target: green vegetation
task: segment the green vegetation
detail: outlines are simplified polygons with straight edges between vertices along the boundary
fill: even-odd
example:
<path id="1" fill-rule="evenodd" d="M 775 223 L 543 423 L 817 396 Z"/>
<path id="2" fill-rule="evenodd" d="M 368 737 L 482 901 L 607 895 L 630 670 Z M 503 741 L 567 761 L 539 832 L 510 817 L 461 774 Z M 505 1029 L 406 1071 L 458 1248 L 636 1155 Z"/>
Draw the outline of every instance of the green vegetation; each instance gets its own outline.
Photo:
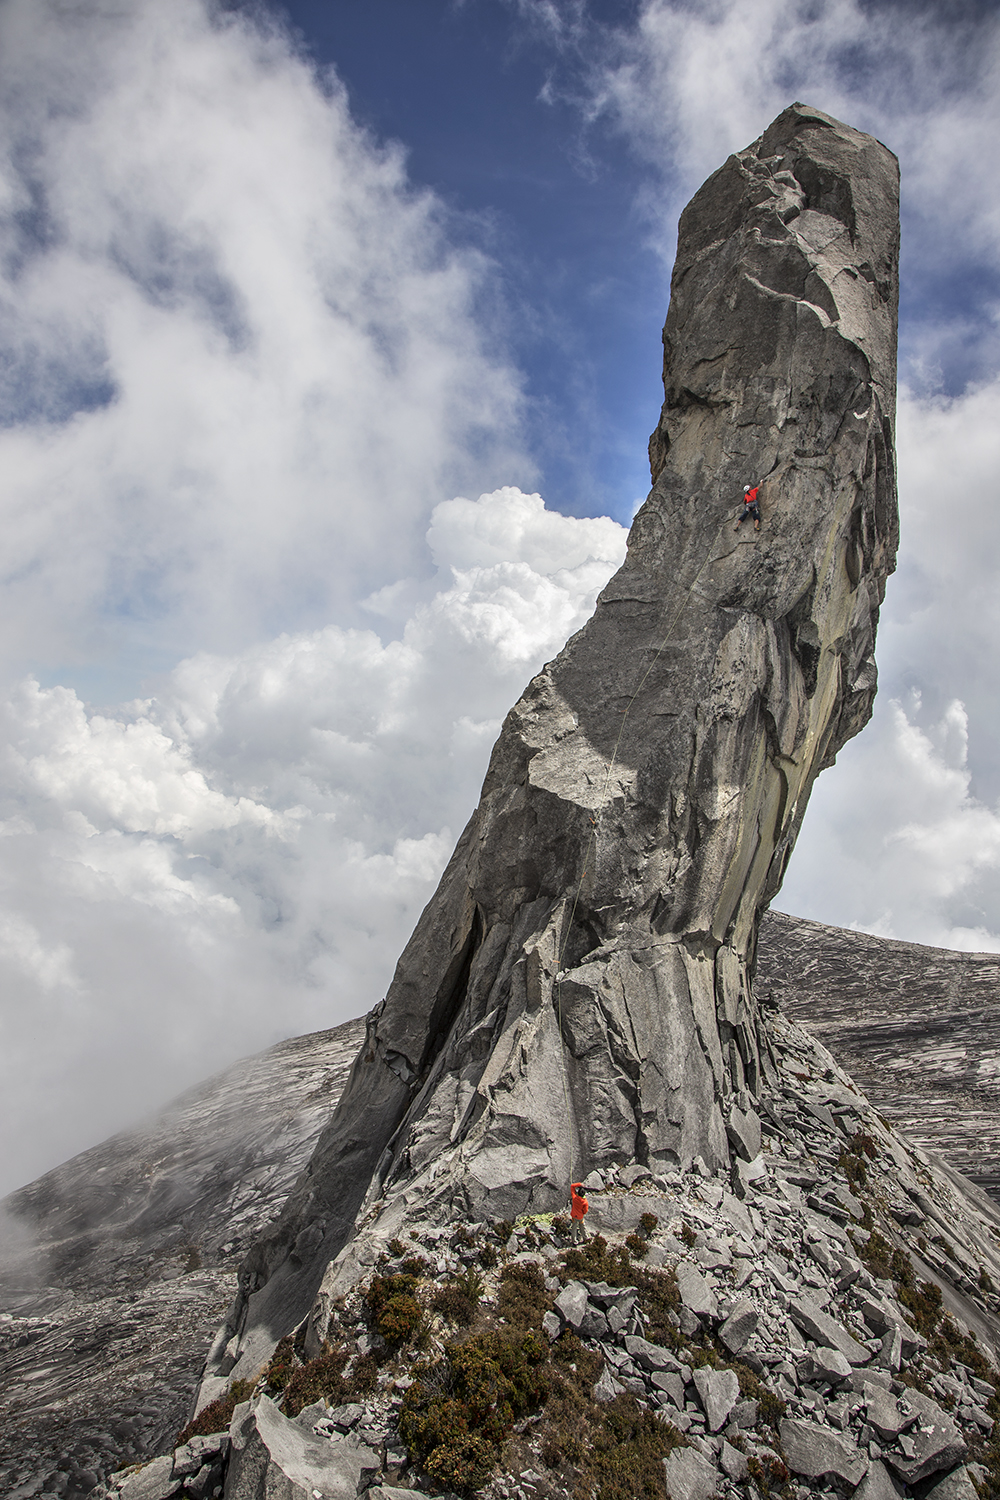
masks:
<path id="1" fill-rule="evenodd" d="M 324 1398 L 333 1405 L 344 1404 L 353 1394 L 351 1383 L 345 1379 L 343 1373 L 348 1360 L 348 1351 L 341 1346 L 326 1351 L 316 1358 L 296 1368 L 288 1377 L 284 1386 L 283 1410 L 288 1417 L 295 1417 L 305 1407 Z"/>
<path id="2" fill-rule="evenodd" d="M 498 1311 L 501 1318 L 513 1327 L 536 1331 L 541 1329 L 543 1316 L 552 1306 L 552 1295 L 545 1290 L 543 1274 L 535 1262 L 515 1262 L 504 1267 L 501 1273 L 498 1301 Z"/>
<path id="3" fill-rule="evenodd" d="M 791 1474 L 783 1462 L 777 1456 L 761 1458 L 752 1457 L 748 1459 L 748 1468 L 750 1476 L 760 1493 L 765 1498 L 777 1495 L 784 1497 L 790 1496 L 793 1492 L 791 1486 Z"/>
<path id="4" fill-rule="evenodd" d="M 278 1392 L 283 1392 L 297 1366 L 294 1353 L 294 1335 L 287 1335 L 278 1343 L 266 1372 L 266 1380 L 269 1389 Z"/>
<path id="5" fill-rule="evenodd" d="M 858 1194 L 867 1184 L 869 1162 L 876 1160 L 879 1154 L 874 1141 L 866 1132 L 859 1129 L 851 1139 L 846 1149 L 840 1156 L 837 1162 L 839 1169 L 843 1172 L 851 1191 Z"/>
<path id="6" fill-rule="evenodd" d="M 640 1409 L 632 1395 L 622 1394 L 602 1406 L 593 1401 L 592 1388 L 602 1368 L 602 1357 L 585 1349 L 576 1335 L 565 1332 L 552 1349 L 549 1399 L 546 1404 L 542 1458 L 548 1468 L 562 1471 L 559 1478 L 567 1489 L 577 1494 L 595 1495 L 600 1500 L 663 1500 L 663 1458 L 684 1442 L 677 1430 L 657 1415 Z"/>
<path id="7" fill-rule="evenodd" d="M 404 1270 L 397 1274 L 374 1277 L 365 1296 L 366 1310 L 370 1326 L 392 1345 L 419 1342 L 426 1336 L 427 1322 L 423 1309 L 414 1294 L 422 1269 L 427 1268 L 427 1262 L 419 1257 L 408 1257 L 403 1263 Z"/>
<path id="8" fill-rule="evenodd" d="M 437 1291 L 432 1301 L 432 1307 L 450 1322 L 462 1326 L 469 1326 L 474 1320 L 484 1287 L 482 1274 L 474 1268 L 468 1268 Z"/>
<path id="9" fill-rule="evenodd" d="M 515 1423 L 528 1416 L 539 1417 L 542 1459 L 567 1489 L 603 1500 L 663 1500 L 663 1458 L 683 1441 L 677 1431 L 626 1393 L 603 1405 L 594 1401 L 592 1391 L 603 1365 L 600 1355 L 587 1350 L 575 1334 L 567 1330 L 551 1347 L 538 1330 L 553 1301 L 538 1264 L 512 1261 L 501 1273 L 496 1310 L 499 1326 L 481 1327 L 482 1312 L 469 1334 L 448 1344 L 441 1359 L 422 1364 L 404 1398 L 399 1428 L 412 1457 L 442 1486 L 464 1495 L 482 1486 L 492 1473 Z M 674 1276 L 635 1267 L 627 1250 L 596 1236 L 562 1255 L 562 1279 L 603 1280 L 617 1286 L 637 1286 L 652 1324 L 669 1326 L 668 1314 L 680 1304 Z M 458 1288 L 461 1278 L 456 1278 L 442 1294 Z"/>
<path id="10" fill-rule="evenodd" d="M 634 1285 L 634 1270 L 630 1255 L 624 1247 L 613 1247 L 609 1249 L 607 1241 L 600 1235 L 593 1235 L 581 1245 L 565 1251 L 560 1258 L 564 1269 L 563 1282 L 573 1279 L 602 1281 L 617 1287 Z"/>
<path id="11" fill-rule="evenodd" d="M 547 1355 L 546 1343 L 533 1330 L 501 1329 L 486 1332 L 462 1344 L 448 1344 L 443 1361 L 423 1368 L 405 1394 L 399 1429 L 408 1448 L 438 1483 L 461 1493 L 481 1487 L 496 1464 L 502 1444 L 519 1416 L 538 1408 L 549 1392 L 541 1370 Z"/>
<path id="12" fill-rule="evenodd" d="M 228 1429 L 236 1406 L 249 1399 L 255 1387 L 255 1381 L 247 1379 L 235 1380 L 225 1393 L 207 1405 L 177 1436 L 177 1446 L 185 1444 L 194 1436 L 206 1436 Z"/>

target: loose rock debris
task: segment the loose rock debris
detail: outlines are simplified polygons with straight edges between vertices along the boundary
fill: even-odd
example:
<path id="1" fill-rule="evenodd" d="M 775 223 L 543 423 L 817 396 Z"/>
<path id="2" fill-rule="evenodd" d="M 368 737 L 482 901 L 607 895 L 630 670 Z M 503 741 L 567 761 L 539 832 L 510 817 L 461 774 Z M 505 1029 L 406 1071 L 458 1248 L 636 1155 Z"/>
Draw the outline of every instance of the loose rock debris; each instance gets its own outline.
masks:
<path id="1" fill-rule="evenodd" d="M 697 1160 L 690 1171 L 653 1176 L 638 1162 L 587 1178 L 589 1240 L 571 1245 L 568 1217 L 541 1215 L 511 1223 L 412 1222 L 338 1302 L 319 1358 L 305 1358 L 304 1327 L 281 1343 L 261 1376 L 207 1407 L 172 1455 L 112 1477 L 93 1494 L 129 1500 L 287 1495 L 308 1500 L 403 1500 L 416 1495 L 481 1494 L 488 1500 L 622 1500 L 666 1495 L 675 1500 L 857 1495 L 860 1500 L 968 1500 L 1000 1493 L 1000 1372 L 997 1365 L 1000 1220 L 993 1206 L 887 1127 L 822 1046 L 781 1015 L 768 1019 L 779 1072 L 758 1113 L 738 1099 L 739 1131 L 760 1129 L 759 1153 L 714 1177 Z"/>

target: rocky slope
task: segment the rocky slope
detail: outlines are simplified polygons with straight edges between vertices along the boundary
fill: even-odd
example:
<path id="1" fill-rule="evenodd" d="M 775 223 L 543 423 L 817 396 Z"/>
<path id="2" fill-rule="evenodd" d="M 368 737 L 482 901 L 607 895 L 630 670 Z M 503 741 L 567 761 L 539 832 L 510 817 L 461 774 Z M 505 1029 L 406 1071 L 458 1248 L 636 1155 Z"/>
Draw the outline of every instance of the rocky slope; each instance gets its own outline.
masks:
<path id="1" fill-rule="evenodd" d="M 422 1494 L 480 1491 L 490 1500 L 560 1500 L 569 1494 L 619 1500 L 635 1495 L 690 1500 L 857 1495 L 860 1500 L 976 1500 L 1000 1489 L 999 1369 L 1000 1211 L 886 1126 L 823 1047 L 792 1021 L 775 1012 L 765 1016 L 769 1082 L 761 1089 L 762 1118 L 748 1111 L 733 1173 L 715 1173 L 698 1157 L 689 1171 L 652 1172 L 637 1162 L 589 1176 L 591 1238 L 573 1247 L 566 1220 L 543 1212 L 509 1222 L 443 1220 L 415 1198 L 398 1236 L 384 1243 L 373 1236 L 335 1289 L 324 1350 L 311 1360 L 301 1335 L 284 1340 L 258 1377 L 220 1395 L 178 1448 L 137 1472 L 116 1475 L 100 1494 L 134 1500 L 225 1494 L 226 1500 L 415 1500 Z"/>
<path id="2" fill-rule="evenodd" d="M 0 1271 L 0 1494 L 26 1493 L 55 1493 L 73 1497 L 126 1463 L 166 1452 L 187 1416 L 212 1334 L 235 1289 L 228 1213 L 252 1207 L 245 1234 L 272 1218 L 315 1140 L 364 1032 L 360 1022 L 290 1042 L 237 1066 L 178 1100 L 150 1129 L 115 1137 L 6 1200 L 33 1216 L 43 1257 L 35 1257 L 33 1281 L 6 1258 Z M 990 1059 L 1000 1054 L 1000 1035 L 983 982 L 996 956 L 954 954 L 852 933 L 770 912 L 762 923 L 758 954 L 760 990 L 807 1024 L 821 1004 L 825 1040 L 841 1065 L 882 1045 L 882 1026 L 892 1025 L 895 1068 L 888 1080 L 877 1066 L 871 1074 L 878 1114 L 896 1124 L 919 1117 L 925 1144 L 971 1152 L 977 1143 L 966 1131 L 967 1097 L 959 1075 L 935 1072 L 940 1049 L 932 1020 L 942 1003 L 962 1027 L 970 1070 L 979 1055 L 987 1066 L 980 1090 L 989 1087 Z M 168 1215 L 131 1213 L 131 1248 L 127 1253 L 93 1210 L 102 1181 L 112 1175 L 119 1223 L 122 1204 L 170 1201 L 173 1181 L 201 1182 L 197 1213 L 177 1226 Z M 690 1176 L 669 1185 L 669 1202 L 653 1206 L 664 1228 L 683 1218 L 696 1233 L 721 1236 L 732 1254 L 733 1223 L 710 1207 L 718 1192 L 732 1189 Z M 847 1184 L 810 1150 L 824 1145 L 823 1130 L 795 1093 L 803 1158 L 772 1164 L 758 1200 L 771 1209 L 777 1174 L 815 1172 L 818 1186 Z M 617 1221 L 629 1174 L 591 1197 L 593 1221 L 619 1242 L 637 1221 L 639 1198 L 664 1192 L 641 1172 Z M 468 1251 L 447 1231 L 433 1243 L 435 1279 L 446 1282 L 467 1265 Z M 238 1147 L 247 1177 L 234 1193 L 237 1162 L 231 1155 L 234 1120 L 241 1124 Z M 799 1277 L 803 1252 L 786 1241 L 781 1260 Z M 673 1241 L 657 1231 L 644 1264 L 652 1265 Z M 894 1156 L 873 1167 L 885 1194 Z M 929 1074 L 934 1110 L 922 1113 L 922 1089 Z M 90 1205 L 90 1230 L 69 1231 Z M 985 1178 L 997 1175 L 997 1154 L 983 1164 Z M 979 1118 L 986 1116 L 991 1095 L 978 1094 Z M 774 1145 L 766 1116 L 763 1142 Z M 708 1273 L 724 1285 L 723 1266 Z M 506 1249 L 483 1229 L 480 1239 Z M 811 1250 L 806 1273 L 816 1274 Z M 228 1184 L 216 1201 L 213 1186 Z M 195 1269 L 192 1246 L 204 1265 Z"/>
<path id="3" fill-rule="evenodd" d="M 1000 1187 L 1000 955 L 948 951 L 839 929 L 771 912 L 762 925 L 756 985 L 825 1042 L 882 1113 L 919 1144 L 941 1153 L 949 1163 L 996 1197 Z"/>
<path id="4" fill-rule="evenodd" d="M 145 1128 L 113 1137 L 12 1194 L 0 1206 L 7 1232 L 0 1248 L 0 1495 L 40 1493 L 49 1478 L 66 1499 L 89 1492 L 102 1474 L 168 1447 L 187 1416 L 210 1342 L 236 1291 L 236 1264 L 249 1243 L 280 1207 L 336 1102 L 363 1034 L 363 1022 L 354 1022 L 280 1044 L 191 1090 Z"/>
<path id="5" fill-rule="evenodd" d="M 701 1157 L 714 1171 L 729 1165 L 728 1121 L 738 1095 L 760 1090 L 763 1042 L 749 982 L 760 910 L 778 887 L 817 774 L 868 718 L 875 689 L 874 632 L 886 577 L 894 565 L 897 525 L 893 454 L 898 226 L 898 164 L 885 146 L 805 106 L 795 104 L 705 183 L 682 215 L 664 339 L 664 409 L 651 446 L 654 487 L 632 526 L 626 563 L 601 594 L 593 618 L 534 680 L 503 723 L 477 808 L 401 959 L 331 1123 L 274 1231 L 259 1241 L 241 1274 L 242 1305 L 233 1329 L 246 1375 L 307 1312 L 326 1270 L 376 1203 L 401 1214 L 407 1193 L 431 1194 L 475 1217 L 554 1208 L 582 1162 L 603 1168 L 635 1159 L 662 1170 Z M 734 530 L 745 482 L 763 481 L 764 531 Z"/>

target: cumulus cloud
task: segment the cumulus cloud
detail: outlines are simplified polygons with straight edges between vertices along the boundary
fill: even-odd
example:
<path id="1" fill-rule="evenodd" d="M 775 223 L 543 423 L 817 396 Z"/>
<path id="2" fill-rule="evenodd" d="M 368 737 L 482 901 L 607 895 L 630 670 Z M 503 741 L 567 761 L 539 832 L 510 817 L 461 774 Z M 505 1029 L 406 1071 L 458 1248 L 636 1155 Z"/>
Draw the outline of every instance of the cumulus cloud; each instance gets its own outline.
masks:
<path id="1" fill-rule="evenodd" d="M 492 321 L 493 271 L 431 193 L 413 190 L 402 155 L 358 129 L 336 77 L 320 77 L 275 25 L 198 0 L 67 6 L 56 0 L 9 0 L 0 10 L 0 299 L 4 563 L 0 608 L 3 799 L 0 803 L 0 1106 L 6 1187 L 22 1181 L 246 1051 L 362 1012 L 376 1000 L 473 804 L 498 724 L 532 672 L 583 623 L 624 549 L 624 531 L 608 519 L 572 520 L 545 510 L 519 442 L 520 386 Z M 847 0 L 716 0 L 701 6 L 643 0 L 634 25 L 595 29 L 583 0 L 516 0 L 574 62 L 581 109 L 627 132 L 645 166 L 650 230 L 668 260 L 677 210 L 704 175 L 797 95 L 882 135 L 904 158 L 910 266 L 932 312 L 907 324 L 908 381 L 898 420 L 905 545 L 881 625 L 882 692 L 872 727 L 821 780 L 781 903 L 811 916 L 956 946 L 1000 946 L 997 755 L 991 670 L 1000 620 L 993 585 L 1000 402 L 991 304 L 952 307 L 941 287 L 967 263 L 996 267 L 996 20 L 954 23 Z M 154 670 L 155 691 L 124 706 L 113 706 Z"/>
<path id="2" fill-rule="evenodd" d="M 810 835 L 796 851 L 779 905 L 826 922 L 938 946 L 977 951 L 1000 951 L 1000 805 L 988 806 L 972 794 L 968 758 L 968 715 L 958 699 L 947 705 L 941 717 L 922 729 L 917 722 L 922 706 L 915 694 L 907 704 L 884 699 L 866 733 L 841 753 L 837 776 L 819 780 L 809 810 Z"/>
<path id="3" fill-rule="evenodd" d="M 115 715 L 90 713 L 72 690 L 22 680 L 3 705 L 4 795 L 0 825 L 0 983 L 8 1000 L 0 1093 L 8 1186 L 133 1118 L 150 1104 L 234 1058 L 283 1036 L 338 1023 L 375 1003 L 472 807 L 502 717 L 529 677 L 590 615 L 598 591 L 623 558 L 625 530 L 609 519 L 573 519 L 547 511 L 541 497 L 508 487 L 473 500 L 457 498 L 435 507 L 426 538 L 437 569 L 430 587 L 407 580 L 386 592 L 396 601 L 422 590 L 394 639 L 341 625 L 285 635 L 234 655 L 200 653 L 178 665 L 159 694 Z"/>
<path id="4" fill-rule="evenodd" d="M 460 245 L 440 201 L 408 183 L 402 151 L 377 144 L 354 123 L 337 77 L 319 76 L 276 27 L 200 0 L 67 6 L 55 0 L 9 0 L 0 10 L 0 299 L 4 569 L 0 624 L 7 664 L 58 667 L 117 654 L 123 679 L 197 648 L 230 650 L 275 631 L 353 617 L 358 598 L 410 568 L 435 502 L 502 469 L 504 478 L 530 477 L 531 467 L 516 446 L 521 385 L 490 329 L 491 268 L 479 251 Z"/>
<path id="5" fill-rule="evenodd" d="M 903 534 L 898 575 L 890 581 L 879 629 L 880 692 L 871 726 L 840 755 L 838 766 L 820 779 L 778 904 L 785 910 L 910 940 L 957 947 L 1000 951 L 1000 880 L 997 876 L 1000 788 L 996 725 L 996 663 L 1000 624 L 995 561 L 1000 552 L 1000 522 L 996 502 L 996 476 L 1000 463 L 1000 381 L 953 398 L 901 395 L 898 437 Z"/>

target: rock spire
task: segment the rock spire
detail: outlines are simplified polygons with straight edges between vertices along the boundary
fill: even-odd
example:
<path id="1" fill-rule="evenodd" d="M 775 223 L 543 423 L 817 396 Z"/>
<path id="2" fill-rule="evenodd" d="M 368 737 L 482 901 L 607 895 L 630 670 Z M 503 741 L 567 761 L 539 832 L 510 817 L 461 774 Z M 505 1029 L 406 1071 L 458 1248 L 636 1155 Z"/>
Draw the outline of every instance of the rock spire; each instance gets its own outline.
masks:
<path id="1" fill-rule="evenodd" d="M 653 488 L 633 524 L 625 564 L 603 591 L 592 619 L 532 681 L 503 724 L 476 809 L 374 1012 L 339 1106 L 280 1218 L 248 1258 L 231 1327 L 242 1373 L 309 1310 L 325 1268 L 365 1224 L 393 1222 L 393 1205 L 441 1199 L 479 1219 L 564 1207 L 571 1177 L 633 1161 L 660 1172 L 699 1158 L 715 1172 L 757 1124 L 752 1102 L 772 1067 L 751 989 L 759 915 L 778 889 L 816 776 L 868 719 L 875 691 L 874 628 L 898 540 L 893 456 L 898 236 L 898 163 L 881 143 L 799 103 L 711 176 L 682 214 L 664 340 L 664 406 L 649 445 Z M 735 529 L 745 484 L 761 484 L 763 530 Z"/>

